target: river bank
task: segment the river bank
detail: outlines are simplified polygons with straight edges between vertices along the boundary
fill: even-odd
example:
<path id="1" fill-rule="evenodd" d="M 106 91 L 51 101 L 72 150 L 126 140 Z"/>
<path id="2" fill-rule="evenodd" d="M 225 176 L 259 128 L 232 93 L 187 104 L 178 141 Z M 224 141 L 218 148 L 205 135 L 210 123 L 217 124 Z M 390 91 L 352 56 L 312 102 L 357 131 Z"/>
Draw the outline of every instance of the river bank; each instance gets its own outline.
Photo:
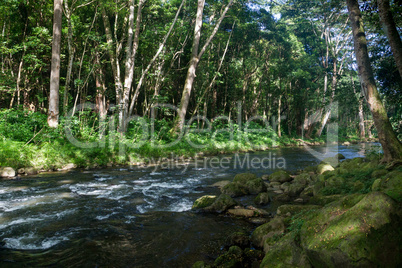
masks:
<path id="1" fill-rule="evenodd" d="M 71 144 L 61 144 L 56 140 L 54 144 L 48 143 L 44 143 L 39 146 L 35 145 L 28 145 L 8 140 L 0 144 L 0 154 L 1 158 L 0 167 L 0 177 L 13 178 L 17 176 L 34 175 L 44 172 L 65 171 L 78 168 L 83 169 L 98 169 L 114 167 L 126 167 L 139 166 L 144 167 L 169 165 L 169 163 L 176 163 L 183 165 L 199 160 L 204 160 L 211 157 L 239 153 L 245 153 L 266 151 L 275 148 L 306 146 L 319 146 L 325 144 L 325 139 L 312 139 L 304 140 L 297 138 L 290 138 L 284 137 L 269 145 L 263 145 L 255 146 L 251 144 L 240 145 L 239 143 L 227 142 L 218 143 L 199 149 L 193 147 L 189 148 L 188 144 L 180 143 L 170 150 L 167 149 L 149 148 L 148 144 L 143 147 L 133 150 L 128 147 L 120 152 L 121 148 L 111 148 L 107 146 L 103 148 L 82 148 L 76 147 Z M 371 141 L 363 141 L 355 140 L 343 140 L 338 143 L 347 146 L 363 142 L 373 142 Z"/>
<path id="2" fill-rule="evenodd" d="M 378 157 L 348 159 L 335 164 L 334 160 L 343 159 L 342 154 L 325 160 L 316 166 L 309 167 L 292 175 L 284 171 L 279 171 L 267 176 L 258 177 L 251 173 L 237 174 L 231 182 L 219 183 L 221 194 L 217 196 L 203 196 L 194 203 L 193 209 L 207 213 L 226 214 L 254 222 L 268 222 L 259 226 L 250 234 L 233 234 L 235 238 L 225 252 L 213 262 L 196 262 L 193 267 L 318 267 L 336 267 L 340 265 L 350 267 L 396 267 L 402 263 L 401 255 L 402 235 L 399 228 L 402 221 L 401 207 L 402 195 L 402 168 L 400 164 L 385 166 L 381 164 Z M 260 206 L 270 204 L 267 210 Z"/>

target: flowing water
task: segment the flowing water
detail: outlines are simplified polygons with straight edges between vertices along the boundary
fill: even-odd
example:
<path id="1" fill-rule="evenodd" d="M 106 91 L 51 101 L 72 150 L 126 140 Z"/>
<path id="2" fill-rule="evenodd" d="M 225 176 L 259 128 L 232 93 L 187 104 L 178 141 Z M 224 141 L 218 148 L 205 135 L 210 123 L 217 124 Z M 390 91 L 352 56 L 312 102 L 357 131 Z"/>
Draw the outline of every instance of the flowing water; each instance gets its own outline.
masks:
<path id="1" fill-rule="evenodd" d="M 259 175 L 272 173 L 279 162 L 288 170 L 294 171 L 320 162 L 303 148 L 277 148 L 269 151 L 213 158 L 184 165 L 174 162 L 153 167 L 137 167 L 63 172 L 42 174 L 23 178 L 19 180 L 0 180 L 0 267 L 38 266 L 71 267 L 190 267 L 196 260 L 212 260 L 218 256 L 230 233 L 241 230 L 249 232 L 256 227 L 249 223 L 229 217 L 197 213 L 191 211 L 192 203 L 199 197 L 206 194 L 218 194 L 219 190 L 208 186 L 218 181 L 231 179 L 235 174 L 243 172 L 253 172 Z M 339 152 L 350 158 L 363 156 L 367 150 L 379 150 L 379 144 L 360 144 L 346 147 L 339 145 Z M 336 146 L 328 149 L 330 155 L 336 154 Z M 318 151 L 323 152 L 325 147 L 314 147 Z"/>

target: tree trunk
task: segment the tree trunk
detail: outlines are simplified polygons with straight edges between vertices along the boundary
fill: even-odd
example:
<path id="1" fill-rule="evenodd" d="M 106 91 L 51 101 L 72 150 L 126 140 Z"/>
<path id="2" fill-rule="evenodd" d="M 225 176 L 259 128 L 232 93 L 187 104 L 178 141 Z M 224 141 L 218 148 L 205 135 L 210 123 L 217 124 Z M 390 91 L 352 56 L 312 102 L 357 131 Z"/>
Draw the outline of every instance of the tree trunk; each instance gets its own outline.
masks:
<path id="1" fill-rule="evenodd" d="M 119 61 L 119 60 L 113 48 L 113 39 L 109 18 L 107 15 L 106 11 L 103 7 L 102 12 L 102 17 L 106 35 L 108 53 L 110 58 L 113 76 L 114 77 L 116 96 L 116 105 L 119 105 L 120 101 L 122 98 L 122 84 L 120 76 Z M 121 107 L 118 108 L 121 109 Z"/>
<path id="2" fill-rule="evenodd" d="M 233 1 L 234 0 L 230 0 L 230 1 L 224 10 L 216 24 L 214 29 L 206 42 L 199 53 L 198 52 L 199 45 L 201 34 L 203 12 L 205 0 L 198 0 L 197 12 L 194 33 L 194 38 L 192 48 L 192 53 L 190 62 L 186 78 L 179 109 L 175 120 L 174 125 L 172 132 L 176 133 L 183 128 L 191 93 L 194 80 L 196 76 L 196 69 L 198 65 L 199 61 L 215 35 L 218 30 L 220 25 Z"/>
<path id="3" fill-rule="evenodd" d="M 359 100 L 358 115 L 359 113 L 359 131 L 360 137 L 361 139 L 365 139 L 365 129 L 364 118 L 363 107 L 363 103 L 364 97 L 361 97 Z"/>
<path id="4" fill-rule="evenodd" d="M 379 140 L 382 146 L 384 154 L 383 162 L 389 162 L 395 160 L 402 160 L 402 145 L 398 139 L 390 123 L 376 86 L 367 48 L 367 42 L 364 30 L 362 17 L 357 0 L 347 0 L 347 4 L 353 32 L 354 46 L 358 68 L 359 75 L 363 91 L 373 117 L 375 126 L 377 129 Z"/>
<path id="5" fill-rule="evenodd" d="M 183 91 L 179 109 L 178 111 L 178 115 L 176 118 L 174 127 L 173 132 L 177 132 L 183 128 L 185 118 L 192 88 L 193 83 L 195 78 L 196 68 L 198 64 L 199 60 L 198 55 L 198 51 L 201 34 L 202 21 L 204 5 L 206 0 L 198 0 L 196 19 L 194 31 L 194 37 L 192 47 L 192 53 L 190 63 L 187 74 Z"/>
<path id="6" fill-rule="evenodd" d="M 280 95 L 278 101 L 278 107 L 277 114 L 278 118 L 277 125 L 278 123 L 277 131 L 278 137 L 281 137 L 281 101 L 282 95 Z"/>
<path id="7" fill-rule="evenodd" d="M 70 84 L 73 65 L 74 57 L 74 51 L 72 43 L 73 31 L 72 23 L 71 20 L 72 12 L 69 6 L 68 5 L 68 0 L 65 0 L 64 4 L 66 13 L 66 17 L 68 26 L 68 50 L 69 56 L 67 74 L 65 83 L 65 87 L 63 97 L 63 112 L 64 116 L 67 116 L 68 106 L 68 93 Z"/>
<path id="8" fill-rule="evenodd" d="M 128 115 L 132 115 L 136 101 L 140 92 L 140 89 L 145 78 L 145 77 L 148 73 L 151 67 L 159 56 L 163 49 L 169 36 L 170 36 L 172 30 L 177 21 L 178 17 L 179 14 L 186 0 L 182 0 L 182 2 L 179 8 L 176 13 L 174 20 L 169 29 L 158 49 L 157 51 L 149 63 L 146 68 L 142 73 L 134 93 L 131 102 L 129 110 Z M 139 29 L 138 16 L 137 18 L 137 26 Z M 137 37 L 137 44 L 138 42 L 138 35 Z"/>
<path id="9" fill-rule="evenodd" d="M 390 6 L 389 0 L 377 0 L 378 5 L 379 13 L 381 23 L 386 34 L 391 47 L 391 50 L 393 54 L 399 73 L 402 79 L 402 42 L 394 21 L 391 11 Z"/>
<path id="10" fill-rule="evenodd" d="M 47 122 L 50 127 L 55 128 L 58 126 L 59 110 L 59 92 L 60 70 L 60 49 L 61 41 L 62 7 L 62 0 L 54 0 L 54 9 L 53 32 L 52 57 L 51 66 L 50 89 L 49 106 L 48 117 Z"/>

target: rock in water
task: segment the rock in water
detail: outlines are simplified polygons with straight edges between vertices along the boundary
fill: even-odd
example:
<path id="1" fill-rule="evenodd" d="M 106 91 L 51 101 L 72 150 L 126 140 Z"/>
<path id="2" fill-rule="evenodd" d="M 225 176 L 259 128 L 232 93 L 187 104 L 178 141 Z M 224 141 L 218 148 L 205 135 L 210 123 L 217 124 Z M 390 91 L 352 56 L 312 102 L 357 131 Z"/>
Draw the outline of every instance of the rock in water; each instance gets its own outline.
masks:
<path id="1" fill-rule="evenodd" d="M 243 184 L 247 183 L 250 179 L 251 180 L 257 179 L 257 176 L 255 174 L 251 173 L 240 173 L 242 174 L 238 174 L 234 177 L 233 182 L 237 182 Z"/>
<path id="2" fill-rule="evenodd" d="M 207 195 L 199 198 L 195 201 L 192 207 L 192 209 L 196 209 L 203 208 L 207 207 L 213 204 L 217 197 L 215 196 Z"/>
<path id="3" fill-rule="evenodd" d="M 283 170 L 279 170 L 270 175 L 270 177 L 269 181 L 272 182 L 278 182 L 283 183 L 291 181 L 292 179 L 289 174 L 285 171 Z"/>
<path id="4" fill-rule="evenodd" d="M 14 177 L 16 176 L 16 172 L 13 168 L 9 167 L 4 167 L 0 168 L 0 177 L 2 177 L 9 178 Z"/>

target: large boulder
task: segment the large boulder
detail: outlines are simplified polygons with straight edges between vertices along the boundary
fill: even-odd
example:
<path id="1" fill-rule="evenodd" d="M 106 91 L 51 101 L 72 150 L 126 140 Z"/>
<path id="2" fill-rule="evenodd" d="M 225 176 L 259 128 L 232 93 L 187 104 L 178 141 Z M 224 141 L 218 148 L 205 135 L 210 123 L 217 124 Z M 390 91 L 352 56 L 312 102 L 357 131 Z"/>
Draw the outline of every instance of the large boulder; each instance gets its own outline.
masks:
<path id="1" fill-rule="evenodd" d="M 243 196 L 249 194 L 249 191 L 246 185 L 238 182 L 233 182 L 224 186 L 221 190 L 222 193 L 230 196 L 231 197 L 238 197 Z"/>
<path id="2" fill-rule="evenodd" d="M 240 173 L 242 174 L 238 174 L 234 177 L 233 182 L 237 182 L 243 184 L 244 184 L 250 180 L 258 179 L 257 178 L 257 176 L 255 174 L 251 173 Z"/>
<path id="3" fill-rule="evenodd" d="M 402 202 L 402 170 L 394 170 L 385 175 L 383 179 L 377 179 L 373 184 L 372 189 L 374 190 L 383 192 L 389 196 L 400 202 Z"/>
<path id="4" fill-rule="evenodd" d="M 204 208 L 205 211 L 221 213 L 224 212 L 230 208 L 236 206 L 238 203 L 233 199 L 229 196 L 225 194 L 221 194 L 210 206 Z"/>
<path id="5" fill-rule="evenodd" d="M 400 233 L 401 215 L 400 205 L 386 194 L 379 192 L 375 192 L 365 195 L 354 194 L 340 199 L 311 214 L 300 229 L 300 244 L 308 256 L 312 266 L 317 267 L 396 267 L 402 263 L 402 238 Z"/>
<path id="6" fill-rule="evenodd" d="M 245 185 L 247 188 L 249 193 L 252 194 L 258 194 L 266 191 L 267 189 L 267 188 L 264 182 L 261 178 L 257 178 L 252 180 L 247 181 Z"/>
<path id="7" fill-rule="evenodd" d="M 286 229 L 285 224 L 282 218 L 280 217 L 275 217 L 269 222 L 260 226 L 255 229 L 251 236 L 251 240 L 253 244 L 257 247 L 262 248 L 264 245 L 265 240 L 269 238 L 275 238 L 283 234 L 285 234 L 284 233 Z"/>
<path id="8" fill-rule="evenodd" d="M 261 263 L 260 268 L 287 267 L 302 267 L 307 268 L 312 267 L 305 252 L 297 244 L 294 240 L 291 234 L 288 234 L 278 241 L 272 243 L 263 260 Z"/>
<path id="9" fill-rule="evenodd" d="M 315 205 L 301 205 L 285 204 L 287 205 L 282 205 L 277 208 L 277 215 L 284 215 L 289 216 L 297 214 L 303 211 L 317 209 L 321 208 L 321 206 Z"/>
<path id="10" fill-rule="evenodd" d="M 0 177 L 9 178 L 15 177 L 16 176 L 16 172 L 13 168 L 9 167 L 1 167 L 0 170 Z"/>
<path id="11" fill-rule="evenodd" d="M 279 170 L 270 175 L 270 177 L 269 181 L 272 182 L 278 182 L 283 183 L 288 182 L 292 180 L 291 176 L 285 171 L 283 170 Z"/>
<path id="12" fill-rule="evenodd" d="M 192 209 L 199 209 L 207 207 L 213 204 L 217 197 L 213 195 L 207 195 L 199 198 L 195 201 L 192 207 Z"/>
<path id="13" fill-rule="evenodd" d="M 294 197 L 298 196 L 303 190 L 304 190 L 305 186 L 301 184 L 294 183 L 289 186 L 288 191 L 289 196 Z"/>
<path id="14" fill-rule="evenodd" d="M 303 173 L 298 175 L 294 178 L 293 183 L 294 183 L 302 185 L 304 185 L 304 186 L 312 182 L 312 179 L 310 174 L 308 173 Z"/>

